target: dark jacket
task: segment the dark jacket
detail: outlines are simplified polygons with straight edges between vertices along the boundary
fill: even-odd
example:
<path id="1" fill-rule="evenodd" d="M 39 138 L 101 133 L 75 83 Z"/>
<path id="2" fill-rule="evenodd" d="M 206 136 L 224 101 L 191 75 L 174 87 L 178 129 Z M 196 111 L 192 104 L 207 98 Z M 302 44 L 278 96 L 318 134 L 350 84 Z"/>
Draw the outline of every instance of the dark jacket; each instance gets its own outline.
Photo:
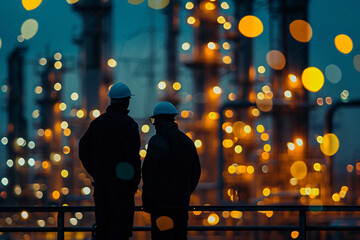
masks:
<path id="1" fill-rule="evenodd" d="M 183 209 L 189 207 L 190 195 L 195 189 L 198 183 L 200 177 L 201 171 L 199 159 L 195 146 L 191 139 L 178 129 L 177 123 L 169 123 L 168 125 L 157 131 L 156 135 L 151 138 L 148 145 L 148 150 L 142 167 L 143 187 L 143 195 L 142 195 L 144 210 L 148 212 L 159 209 Z"/>
<path id="2" fill-rule="evenodd" d="M 124 182 L 129 182 L 137 186 L 140 180 L 141 163 L 139 154 L 140 144 L 139 130 L 137 124 L 128 114 L 128 110 L 123 106 L 111 104 L 107 109 L 105 113 L 92 121 L 88 129 L 84 135 L 80 140 L 79 145 L 79 156 L 85 169 L 93 178 L 95 182 L 105 181 L 106 182 L 118 180 Z"/>

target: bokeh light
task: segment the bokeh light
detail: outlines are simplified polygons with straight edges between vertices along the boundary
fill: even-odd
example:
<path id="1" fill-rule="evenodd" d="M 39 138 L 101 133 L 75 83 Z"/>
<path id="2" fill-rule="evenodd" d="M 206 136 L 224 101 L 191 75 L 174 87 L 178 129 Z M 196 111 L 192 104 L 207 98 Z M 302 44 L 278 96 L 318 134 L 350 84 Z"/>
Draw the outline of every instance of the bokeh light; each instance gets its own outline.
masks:
<path id="1" fill-rule="evenodd" d="M 341 80 L 342 74 L 341 70 L 338 66 L 334 64 L 329 64 L 325 69 L 325 75 L 328 80 L 332 83 L 336 84 L 337 83 Z"/>
<path id="2" fill-rule="evenodd" d="M 322 72 L 318 68 L 314 67 L 309 67 L 305 69 L 302 74 L 302 82 L 304 87 L 308 90 L 312 92 L 317 92 L 323 87 L 324 83 L 324 76 Z"/>
<path id="3" fill-rule="evenodd" d="M 116 174 L 119 179 L 124 180 L 131 180 L 134 176 L 134 170 L 133 166 L 129 163 L 125 162 L 121 162 L 117 164 L 116 169 Z"/>
<path id="4" fill-rule="evenodd" d="M 353 59 L 353 64 L 355 69 L 359 72 L 360 72 L 360 54 L 356 55 L 355 55 Z"/>
<path id="5" fill-rule="evenodd" d="M 284 54 L 277 50 L 272 50 L 268 52 L 266 56 L 266 60 L 269 66 L 274 69 L 277 70 L 281 70 L 285 67 L 286 63 L 286 60 Z"/>
<path id="6" fill-rule="evenodd" d="M 161 216 L 156 219 L 156 225 L 160 231 L 164 231 L 172 229 L 174 226 L 173 220 L 170 217 L 166 216 Z"/>
<path id="7" fill-rule="evenodd" d="M 247 15 L 240 20 L 238 27 L 240 33 L 247 37 L 252 38 L 259 36 L 263 31 L 263 25 L 260 19 L 255 16 L 249 15 Z"/>
<path id="8" fill-rule="evenodd" d="M 351 52 L 353 48 L 353 44 L 352 39 L 348 36 L 344 34 L 341 34 L 336 36 L 334 41 L 335 43 L 335 45 L 339 52 L 344 53 L 342 54 L 347 54 Z"/>
<path id="9" fill-rule="evenodd" d="M 333 133 L 328 133 L 323 136 L 323 140 L 321 144 L 320 142 L 320 148 L 321 150 L 325 155 L 330 156 L 334 155 L 338 150 L 340 145 L 338 137 Z"/>
<path id="10" fill-rule="evenodd" d="M 170 0 L 148 0 L 148 6 L 153 9 L 162 9 L 166 7 L 169 3 Z"/>
<path id="11" fill-rule="evenodd" d="M 35 36 L 36 32 L 37 34 L 38 28 L 39 26 L 37 21 L 34 19 L 28 19 L 22 24 L 21 29 L 21 34 L 24 38 L 24 39 L 28 40 Z"/>
<path id="12" fill-rule="evenodd" d="M 35 9 L 40 6 L 40 5 L 42 1 L 43 0 L 22 0 L 22 4 L 24 8 L 28 11 L 34 10 Z"/>
<path id="13" fill-rule="evenodd" d="M 291 166 L 290 171 L 292 176 L 298 180 L 300 180 L 306 177 L 307 173 L 307 168 L 306 164 L 302 161 L 295 161 Z"/>
<path id="14" fill-rule="evenodd" d="M 310 24 L 303 20 L 295 20 L 289 25 L 290 32 L 293 38 L 300 42 L 308 42 L 311 40 L 312 34 L 312 29 L 310 25 Z"/>

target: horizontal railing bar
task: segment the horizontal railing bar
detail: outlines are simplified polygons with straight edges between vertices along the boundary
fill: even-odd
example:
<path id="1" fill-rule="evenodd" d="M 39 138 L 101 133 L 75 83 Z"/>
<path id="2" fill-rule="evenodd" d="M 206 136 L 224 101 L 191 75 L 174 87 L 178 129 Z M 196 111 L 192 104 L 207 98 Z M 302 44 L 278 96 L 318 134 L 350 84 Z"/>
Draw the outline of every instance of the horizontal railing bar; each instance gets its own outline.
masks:
<path id="1" fill-rule="evenodd" d="M 287 226 L 282 226 L 188 226 L 187 230 L 190 231 L 285 231 L 292 231 L 299 230 L 299 226 Z M 0 232 L 57 232 L 57 227 L 0 227 Z M 360 231 L 358 226 L 306 226 L 306 230 L 311 231 Z M 65 227 L 63 232 L 92 232 L 92 227 Z M 134 226 L 132 231 L 150 231 L 152 227 L 148 226 Z"/>
<path id="2" fill-rule="evenodd" d="M 245 211 L 360 211 L 360 205 L 340 205 L 342 206 L 334 205 L 320 205 L 316 206 L 300 205 L 245 205 L 238 206 L 232 205 L 230 206 L 191 206 L 187 209 L 190 211 L 230 211 L 234 210 Z M 71 212 L 81 211 L 84 212 L 92 212 L 95 210 L 95 206 L 0 206 L 0 212 L 17 212 L 25 210 L 29 212 L 60 212 L 58 211 Z M 142 206 L 136 206 L 134 211 L 143 211 Z"/>

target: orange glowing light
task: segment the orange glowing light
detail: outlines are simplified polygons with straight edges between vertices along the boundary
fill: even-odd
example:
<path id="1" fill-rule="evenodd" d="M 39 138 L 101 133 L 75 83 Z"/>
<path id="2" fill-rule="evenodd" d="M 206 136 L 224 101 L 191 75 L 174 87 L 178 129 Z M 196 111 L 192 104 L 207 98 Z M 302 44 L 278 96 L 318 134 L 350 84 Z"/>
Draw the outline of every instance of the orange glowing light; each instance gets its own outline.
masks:
<path id="1" fill-rule="evenodd" d="M 277 70 L 282 70 L 285 66 L 286 65 L 286 61 L 285 57 L 283 53 L 277 50 L 272 50 L 268 52 L 266 56 L 266 60 L 269 66 L 274 69 Z"/>
<path id="2" fill-rule="evenodd" d="M 335 154 L 338 150 L 340 145 L 339 140 L 336 135 L 332 133 L 328 133 L 323 136 L 323 140 L 321 144 L 320 142 L 320 148 L 323 153 L 328 156 L 331 156 Z"/>
<path id="3" fill-rule="evenodd" d="M 64 146 L 63 149 L 63 153 L 65 154 L 69 154 L 70 152 L 70 147 L 68 146 Z"/>
<path id="4" fill-rule="evenodd" d="M 269 139 L 269 135 L 266 133 L 262 133 L 261 136 L 261 140 L 264 141 L 268 141 Z"/>
<path id="5" fill-rule="evenodd" d="M 57 191 L 53 191 L 52 195 L 53 199 L 57 200 L 58 199 L 60 198 L 60 193 Z"/>
<path id="6" fill-rule="evenodd" d="M 341 35 L 336 36 L 334 41 L 335 43 L 335 45 L 338 50 L 339 51 L 344 54 L 347 54 L 351 52 L 353 48 L 353 44 L 352 39 L 348 36 L 344 34 L 339 34 Z"/>
<path id="7" fill-rule="evenodd" d="M 52 135 L 52 131 L 50 129 L 46 129 L 44 133 L 45 137 L 51 137 Z"/>
<path id="8" fill-rule="evenodd" d="M 309 42 L 312 36 L 312 29 L 310 25 L 310 24 L 303 20 L 295 20 L 289 25 L 290 32 L 293 38 L 300 42 Z"/>
<path id="9" fill-rule="evenodd" d="M 43 161 L 42 164 L 42 168 L 44 169 L 48 169 L 50 167 L 50 163 L 47 161 Z"/>
<path id="10" fill-rule="evenodd" d="M 307 173 L 307 167 L 305 163 L 306 162 L 300 161 L 295 161 L 291 166 L 290 171 L 291 175 L 295 178 L 299 180 L 300 180 L 306 177 Z"/>
<path id="11" fill-rule="evenodd" d="M 263 152 L 261 156 L 264 160 L 268 160 L 270 156 L 271 155 L 267 152 Z"/>
<path id="12" fill-rule="evenodd" d="M 230 56 L 224 56 L 222 59 L 223 63 L 228 64 L 229 64 L 233 61 L 232 60 Z"/>
<path id="13" fill-rule="evenodd" d="M 234 114 L 232 110 L 226 110 L 225 112 L 225 116 L 228 118 L 232 118 Z"/>
<path id="14" fill-rule="evenodd" d="M 71 132 L 72 131 L 68 128 L 66 128 L 66 130 L 65 128 L 63 132 L 64 136 L 70 136 Z"/>
<path id="15" fill-rule="evenodd" d="M 217 19 L 217 22 L 220 24 L 224 24 L 226 21 L 225 17 L 221 16 L 220 15 Z"/>
<path id="16" fill-rule="evenodd" d="M 240 20 L 238 27 L 240 33 L 247 37 L 252 38 L 259 36 L 263 31 L 263 25 L 260 19 L 255 16 L 249 15 L 247 15 Z"/>
<path id="17" fill-rule="evenodd" d="M 187 23 L 191 25 L 195 24 L 196 20 L 193 16 L 191 16 L 187 19 Z"/>

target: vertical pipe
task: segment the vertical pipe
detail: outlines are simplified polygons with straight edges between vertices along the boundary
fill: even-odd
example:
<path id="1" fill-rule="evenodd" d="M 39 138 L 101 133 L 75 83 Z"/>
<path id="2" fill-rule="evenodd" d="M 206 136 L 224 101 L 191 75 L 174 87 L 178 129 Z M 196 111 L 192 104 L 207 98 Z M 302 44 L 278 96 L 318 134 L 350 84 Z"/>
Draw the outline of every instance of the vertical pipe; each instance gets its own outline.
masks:
<path id="1" fill-rule="evenodd" d="M 64 210 L 59 209 L 61 210 L 58 211 L 57 224 L 57 229 L 58 235 L 57 233 L 58 240 L 64 240 Z"/>
<path id="2" fill-rule="evenodd" d="M 306 210 L 299 210 L 299 240 L 306 240 Z"/>

